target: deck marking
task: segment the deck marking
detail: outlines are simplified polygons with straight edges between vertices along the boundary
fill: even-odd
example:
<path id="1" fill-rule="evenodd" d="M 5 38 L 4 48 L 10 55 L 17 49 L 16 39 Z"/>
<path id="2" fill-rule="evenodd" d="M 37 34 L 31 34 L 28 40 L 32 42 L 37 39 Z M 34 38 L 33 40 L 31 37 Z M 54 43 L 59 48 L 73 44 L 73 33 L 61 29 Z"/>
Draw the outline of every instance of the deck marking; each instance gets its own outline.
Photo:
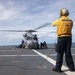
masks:
<path id="1" fill-rule="evenodd" d="M 22 51 L 20 50 L 0 50 L 0 52 L 11 52 L 14 51 L 12 52 L 18 51 Z"/>
<path id="2" fill-rule="evenodd" d="M 34 54 L 32 55 L 0 55 L 0 57 L 14 57 L 21 56 L 19 57 L 30 56 L 41 56 L 39 55 Z M 51 55 L 45 54 L 47 56 L 56 56 L 58 54 L 49 54 Z M 74 55 L 75 55 L 75 54 L 71 54 Z"/>
<path id="3" fill-rule="evenodd" d="M 49 57 L 48 57 L 45 55 L 33 49 L 32 48 L 33 51 L 44 58 L 52 64 L 55 65 L 56 61 Z M 75 75 L 75 72 L 70 72 L 66 66 L 62 65 L 62 70 L 63 70 L 67 72 L 64 72 L 65 74 L 70 75 Z M 68 71 L 66 71 L 67 69 Z"/>
<path id="4" fill-rule="evenodd" d="M 19 57 L 30 56 L 40 56 L 38 55 L 0 55 L 0 57 L 14 57 L 21 56 Z"/>

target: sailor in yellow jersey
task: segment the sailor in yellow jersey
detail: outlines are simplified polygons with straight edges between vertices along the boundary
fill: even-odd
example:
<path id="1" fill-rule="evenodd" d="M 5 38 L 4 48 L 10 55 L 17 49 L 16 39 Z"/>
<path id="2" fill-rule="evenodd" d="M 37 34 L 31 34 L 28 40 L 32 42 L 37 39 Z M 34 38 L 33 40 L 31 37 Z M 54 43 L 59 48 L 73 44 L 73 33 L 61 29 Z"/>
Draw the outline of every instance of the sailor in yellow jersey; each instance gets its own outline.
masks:
<path id="1" fill-rule="evenodd" d="M 63 61 L 63 55 L 65 52 L 65 56 L 67 65 L 68 66 L 70 71 L 75 71 L 73 59 L 71 54 L 71 50 L 72 38 L 72 33 L 73 21 L 67 17 L 69 14 L 69 13 L 68 9 L 64 8 L 63 8 L 60 13 L 60 18 L 52 23 L 53 26 L 57 26 L 57 36 L 58 38 L 55 50 L 57 53 L 56 64 L 54 68 L 53 67 L 53 71 L 59 72 L 63 72 L 61 69 Z"/>

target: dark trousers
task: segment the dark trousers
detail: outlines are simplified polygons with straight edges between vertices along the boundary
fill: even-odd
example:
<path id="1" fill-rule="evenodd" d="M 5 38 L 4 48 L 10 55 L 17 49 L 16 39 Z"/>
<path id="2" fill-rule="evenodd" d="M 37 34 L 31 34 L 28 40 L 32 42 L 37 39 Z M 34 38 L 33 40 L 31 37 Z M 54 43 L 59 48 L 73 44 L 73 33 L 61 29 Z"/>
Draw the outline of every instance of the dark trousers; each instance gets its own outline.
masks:
<path id="1" fill-rule="evenodd" d="M 65 57 L 67 65 L 70 69 L 74 68 L 74 64 L 73 59 L 71 54 L 71 50 L 72 38 L 70 37 L 59 37 L 57 41 L 57 45 L 59 46 L 56 46 L 57 52 L 56 64 L 55 68 L 56 66 L 56 69 L 61 69 L 63 61 L 63 56 L 65 52 Z"/>

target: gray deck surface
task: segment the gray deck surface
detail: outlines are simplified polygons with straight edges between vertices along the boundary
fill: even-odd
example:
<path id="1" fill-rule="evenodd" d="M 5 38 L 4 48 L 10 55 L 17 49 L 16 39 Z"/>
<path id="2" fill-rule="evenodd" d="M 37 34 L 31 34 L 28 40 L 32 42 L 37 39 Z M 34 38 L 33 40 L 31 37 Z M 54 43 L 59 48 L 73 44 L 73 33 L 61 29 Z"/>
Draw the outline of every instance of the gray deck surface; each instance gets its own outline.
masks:
<path id="1" fill-rule="evenodd" d="M 31 49 L 13 49 L 13 47 L 9 46 L 3 47 L 2 45 L 0 48 L 0 75 L 75 75 L 75 72 L 70 72 L 68 69 L 64 68 L 63 69 L 64 72 L 60 74 L 61 73 L 53 72 L 52 69 L 54 66 L 54 62 L 50 61 L 50 63 L 47 59 L 49 58 L 53 59 L 55 62 L 56 58 L 56 53 L 53 48 L 49 49 L 44 49 L 34 50 L 37 51 L 43 54 L 44 55 L 48 56 L 46 59 L 45 61 L 45 58 L 36 53 Z M 75 63 L 75 49 L 72 49 L 73 59 Z M 65 61 L 65 57 L 63 60 L 63 65 L 68 68 Z M 51 55 L 50 53 L 51 51 Z"/>

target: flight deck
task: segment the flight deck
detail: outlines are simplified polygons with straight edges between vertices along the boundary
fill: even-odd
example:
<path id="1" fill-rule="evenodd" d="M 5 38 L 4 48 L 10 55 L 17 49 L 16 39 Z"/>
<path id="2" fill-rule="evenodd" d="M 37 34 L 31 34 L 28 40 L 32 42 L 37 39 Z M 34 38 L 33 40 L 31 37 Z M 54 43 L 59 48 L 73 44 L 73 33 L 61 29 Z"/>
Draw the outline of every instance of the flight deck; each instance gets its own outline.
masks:
<path id="1" fill-rule="evenodd" d="M 14 47 L 12 46 L 0 46 L 0 75 L 60 75 L 60 73 L 59 73 L 52 71 L 52 69 L 54 66 L 56 62 L 56 51 L 55 53 L 54 48 L 44 49 L 18 49 L 20 48 L 14 49 Z M 64 54 L 62 69 L 62 70 L 65 72 L 61 73 L 61 75 L 75 75 L 75 72 L 70 72 L 66 64 L 65 60 L 65 56 Z M 74 62 L 75 62 L 75 50 L 73 47 L 72 49 L 72 53 Z"/>

